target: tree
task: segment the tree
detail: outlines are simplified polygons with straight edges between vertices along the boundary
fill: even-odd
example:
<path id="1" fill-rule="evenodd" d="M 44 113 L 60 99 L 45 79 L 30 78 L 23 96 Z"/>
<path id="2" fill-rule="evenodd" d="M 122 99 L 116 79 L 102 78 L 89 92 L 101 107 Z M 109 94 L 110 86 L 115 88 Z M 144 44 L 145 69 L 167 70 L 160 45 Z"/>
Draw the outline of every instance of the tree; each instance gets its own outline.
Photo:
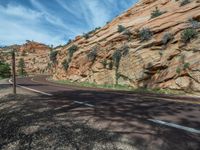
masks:
<path id="1" fill-rule="evenodd" d="M 26 75 L 25 68 L 25 63 L 23 58 L 20 58 L 19 63 L 18 61 L 19 74 L 21 76 L 25 76 Z"/>
<path id="2" fill-rule="evenodd" d="M 0 78 L 7 78 L 11 76 L 11 72 L 10 65 L 0 60 Z"/>
<path id="3" fill-rule="evenodd" d="M 57 61 L 57 57 L 58 51 L 53 51 L 53 49 L 50 53 L 50 61 L 53 61 L 51 62 L 56 63 Z"/>

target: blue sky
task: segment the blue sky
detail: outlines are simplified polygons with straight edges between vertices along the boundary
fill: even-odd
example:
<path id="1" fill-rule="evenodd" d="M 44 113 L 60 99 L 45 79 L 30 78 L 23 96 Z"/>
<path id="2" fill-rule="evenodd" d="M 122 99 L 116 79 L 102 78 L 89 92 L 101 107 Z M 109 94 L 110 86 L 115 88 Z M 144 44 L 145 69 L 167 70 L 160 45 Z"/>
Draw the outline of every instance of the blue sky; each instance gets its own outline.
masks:
<path id="1" fill-rule="evenodd" d="M 0 45 L 22 44 L 27 40 L 32 40 L 45 43 L 46 44 L 53 44 L 54 46 L 67 43 L 68 39 L 73 39 L 75 36 L 80 35 L 89 31 L 96 27 L 103 26 L 109 21 L 126 10 L 134 4 L 138 0 L 0 0 Z"/>

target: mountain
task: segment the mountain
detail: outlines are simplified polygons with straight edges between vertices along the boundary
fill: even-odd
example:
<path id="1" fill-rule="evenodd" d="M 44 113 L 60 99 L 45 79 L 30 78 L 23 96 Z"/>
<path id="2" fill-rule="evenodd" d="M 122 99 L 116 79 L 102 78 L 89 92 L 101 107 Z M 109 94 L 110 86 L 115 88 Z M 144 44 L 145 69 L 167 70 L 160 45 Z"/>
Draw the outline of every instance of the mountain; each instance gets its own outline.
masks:
<path id="1" fill-rule="evenodd" d="M 18 63 L 21 58 L 23 58 L 25 63 L 25 68 L 26 72 L 28 75 L 35 74 L 48 73 L 48 65 L 50 61 L 49 59 L 49 55 L 51 48 L 48 46 L 44 44 L 33 41 L 29 41 L 27 40 L 25 44 L 21 45 L 16 45 L 6 46 L 0 49 L 0 58 L 9 63 L 10 65 L 11 63 L 11 54 L 6 52 L 11 50 L 15 50 L 16 54 L 16 61 L 17 71 L 18 69 Z"/>
<path id="2" fill-rule="evenodd" d="M 160 88 L 176 90 L 184 90 L 188 92 L 200 92 L 200 37 L 199 33 L 200 29 L 200 0 L 195 0 L 191 1 L 185 0 L 141 0 L 131 8 L 100 29 L 97 29 L 83 36 L 78 36 L 75 40 L 71 41 L 66 45 L 57 49 L 58 53 L 56 57 L 58 62 L 53 69 L 53 78 L 56 80 L 61 80 L 66 79 L 79 82 L 87 81 L 88 82 L 93 82 L 97 84 L 113 84 L 128 85 L 136 88 L 140 87 L 155 88 Z"/>

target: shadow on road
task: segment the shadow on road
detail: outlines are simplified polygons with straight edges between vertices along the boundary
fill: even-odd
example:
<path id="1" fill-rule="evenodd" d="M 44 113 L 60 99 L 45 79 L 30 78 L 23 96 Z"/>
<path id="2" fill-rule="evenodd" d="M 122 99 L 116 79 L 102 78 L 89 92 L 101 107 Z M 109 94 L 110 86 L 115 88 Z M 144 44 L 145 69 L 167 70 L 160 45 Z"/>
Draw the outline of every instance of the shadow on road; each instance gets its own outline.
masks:
<path id="1" fill-rule="evenodd" d="M 154 118 L 160 118 L 166 120 L 174 120 L 179 124 L 195 128 L 200 128 L 200 107 L 197 105 L 176 103 L 172 102 L 157 100 L 143 96 L 140 94 L 121 94 L 106 92 L 78 90 L 73 91 L 63 91 L 53 93 L 54 97 L 43 96 L 29 97 L 21 95 L 16 97 L 10 96 L 0 99 L 0 149 L 5 149 L 14 147 L 14 149 L 78 149 L 82 150 L 103 149 L 107 150 L 118 149 L 159 150 L 198 150 L 200 146 L 200 136 L 194 134 L 179 130 L 150 123 L 147 119 Z M 96 107 L 89 107 L 79 104 L 74 103 L 74 101 L 80 101 L 94 105 Z"/>

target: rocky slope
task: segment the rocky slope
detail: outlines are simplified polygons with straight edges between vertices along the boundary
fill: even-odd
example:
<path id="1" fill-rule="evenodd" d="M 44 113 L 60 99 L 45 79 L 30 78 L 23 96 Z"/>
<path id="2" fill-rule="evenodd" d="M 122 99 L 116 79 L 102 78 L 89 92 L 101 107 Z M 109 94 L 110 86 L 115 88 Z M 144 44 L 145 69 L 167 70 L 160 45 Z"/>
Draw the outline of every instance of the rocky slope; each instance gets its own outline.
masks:
<path id="1" fill-rule="evenodd" d="M 84 82 L 82 81 L 93 82 L 100 84 L 115 84 L 128 85 L 136 88 L 140 87 L 157 88 L 162 88 L 176 90 L 184 90 L 190 92 L 200 92 L 200 86 L 200 24 L 200 0 L 192 0 L 188 4 L 187 1 L 169 0 L 141 0 L 141 1 L 121 15 L 103 27 L 85 36 L 79 36 L 69 44 L 56 50 L 58 51 L 57 58 L 58 62 L 53 69 L 53 77 L 55 80 L 68 79 L 73 81 Z M 77 45 L 77 49 L 72 47 L 73 45 Z M 185 30 L 189 28 L 190 30 Z"/>
<path id="2" fill-rule="evenodd" d="M 50 47 L 46 45 L 37 42 L 31 41 L 27 41 L 25 44 L 21 45 L 14 45 L 5 47 L 0 49 L 0 59 L 2 59 L 10 64 L 11 64 L 11 54 L 5 52 L 9 50 L 15 49 L 16 53 L 16 63 L 17 69 L 15 70 L 18 70 L 18 63 L 21 57 L 22 59 L 23 57 L 25 64 L 25 70 L 28 75 L 36 74 L 47 73 L 49 72 L 48 65 L 50 61 L 49 59 Z"/>

